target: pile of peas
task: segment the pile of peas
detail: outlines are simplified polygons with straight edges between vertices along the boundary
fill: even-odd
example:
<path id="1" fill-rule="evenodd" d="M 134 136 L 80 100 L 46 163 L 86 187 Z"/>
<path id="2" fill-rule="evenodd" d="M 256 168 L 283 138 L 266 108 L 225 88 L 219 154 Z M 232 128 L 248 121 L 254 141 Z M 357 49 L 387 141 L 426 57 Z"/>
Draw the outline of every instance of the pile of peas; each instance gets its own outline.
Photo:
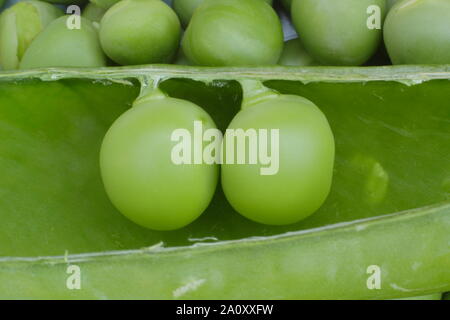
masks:
<path id="1" fill-rule="evenodd" d="M 393 64 L 450 64 L 450 0 L 285 0 L 273 3 L 269 0 L 174 0 L 171 6 L 160 0 L 97 0 L 83 6 L 82 16 L 66 14 L 60 6 L 36 0 L 24 0 L 4 10 L 0 17 L 0 65 L 3 70 L 26 69 L 50 67 L 96 67 L 174 63 L 199 66 L 312 66 L 362 66 L 380 50 L 386 49 Z M 169 97 L 155 86 L 136 100 L 132 108 L 119 117 L 106 134 L 100 151 L 100 169 L 107 194 L 120 212 L 136 223 L 154 230 L 172 230 L 184 227 L 198 218 L 210 204 L 219 181 L 228 200 L 235 210 L 249 219 L 262 224 L 279 225 L 295 223 L 313 214 L 325 201 L 331 188 L 335 151 L 334 137 L 326 118 L 319 108 L 307 99 L 297 96 L 280 94 L 255 81 L 241 81 L 244 94 L 241 110 L 229 124 L 229 129 L 279 130 L 279 169 L 275 175 L 260 175 L 261 164 L 206 163 L 178 165 L 170 158 L 174 145 L 173 132 L 182 127 L 194 136 L 193 122 L 200 122 L 204 129 L 216 129 L 214 121 L 202 108 L 190 102 Z M 299 37 L 285 42 L 280 18 L 273 6 L 283 6 Z M 216 141 L 223 159 L 227 157 L 227 137 Z"/>
<path id="2" fill-rule="evenodd" d="M 443 0 L 253 0 L 173 0 L 171 6 L 162 0 L 94 0 L 87 4 L 82 0 L 50 0 L 46 2 L 35 0 L 23 0 L 4 10 L 0 18 L 0 65 L 3 70 L 26 69 L 44 67 L 93 67 L 171 63 L 204 66 L 248 66 L 295 65 L 357 66 L 365 64 L 378 51 L 386 48 L 392 64 L 450 64 L 450 1 Z M 299 37 L 284 43 L 281 21 L 274 7 L 284 7 Z M 75 29 L 61 6 L 55 6 L 52 2 L 74 3 L 82 7 L 82 15 Z"/>

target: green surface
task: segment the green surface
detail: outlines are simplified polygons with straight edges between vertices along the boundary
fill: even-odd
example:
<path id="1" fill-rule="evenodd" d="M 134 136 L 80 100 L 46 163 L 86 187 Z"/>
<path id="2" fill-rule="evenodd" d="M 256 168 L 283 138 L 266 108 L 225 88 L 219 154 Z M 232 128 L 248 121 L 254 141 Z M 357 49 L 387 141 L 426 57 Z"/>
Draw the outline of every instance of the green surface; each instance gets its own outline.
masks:
<path id="1" fill-rule="evenodd" d="M 374 55 L 382 40 L 382 29 L 384 18 L 386 14 L 386 0 L 293 0 L 291 8 L 292 21 L 304 46 L 313 59 L 322 65 L 341 66 L 356 66 L 364 64 Z"/>
<path id="2" fill-rule="evenodd" d="M 116 4 L 107 11 L 101 20 L 99 34 L 101 45 L 107 56 L 120 65 L 135 65 L 157 63 L 168 63 L 172 61 L 176 54 L 179 47 L 181 32 L 181 28 L 179 20 L 175 12 L 165 3 L 161 1 L 135 0 L 123 0 Z"/>
<path id="3" fill-rule="evenodd" d="M 182 47 L 186 57 L 196 65 L 205 66 L 253 66 L 274 65 L 278 62 L 283 46 L 283 35 L 281 21 L 273 8 L 260 0 L 249 0 L 245 1 L 235 0 L 217 0 L 215 1 L 207 1 L 196 10 L 183 37 Z"/>
<path id="4" fill-rule="evenodd" d="M 393 64 L 450 64 L 450 1 L 446 0 L 410 0 L 400 2 L 392 8 L 386 18 L 384 26 L 384 39 L 386 47 Z"/>
<path id="5" fill-rule="evenodd" d="M 413 296 L 450 291 L 450 248 L 450 164 L 448 150 L 450 135 L 450 80 L 450 67 L 320 68 L 212 69 L 153 66 L 145 68 L 113 68 L 92 70 L 60 69 L 0 74 L 0 219 L 0 297 L 7 298 L 120 298 L 362 298 L 383 299 Z M 136 77 L 145 83 L 147 75 L 161 79 L 161 89 L 173 97 L 187 99 L 206 109 L 221 130 L 225 129 L 239 109 L 242 97 L 241 87 L 236 80 L 258 79 L 283 93 L 303 95 L 320 107 L 330 122 L 336 141 L 336 163 L 331 194 L 322 208 L 306 220 L 288 227 L 270 227 L 251 222 L 233 211 L 219 189 L 209 208 L 202 217 L 191 225 L 175 232 L 155 232 L 138 227 L 117 212 L 107 198 L 100 179 L 98 156 L 100 144 L 107 129 L 118 116 L 129 108 L 140 92 Z M 82 271 L 82 291 L 70 291 L 65 288 L 67 261 L 79 264 Z M 373 264 L 380 265 L 384 275 L 382 290 L 368 290 L 366 268 Z M 104 251 L 131 250 L 157 245 L 162 242 L 167 249 L 146 249 L 129 252 L 99 253 Z M 209 238 L 209 246 L 192 246 Z M 62 257 L 45 259 L 39 257 L 51 255 Z M 369 217 L 378 217 L 373 220 L 358 221 Z M 332 224 L 354 221 L 340 226 Z"/>
<path id="6" fill-rule="evenodd" d="M 98 31 L 92 22 L 84 17 L 66 16 L 62 16 L 52 22 L 35 38 L 26 51 L 20 64 L 20 69 L 42 68 L 49 67 L 99 67 L 106 66 L 106 57 L 101 48 L 98 36 Z M 74 29 L 68 28 L 68 26 L 79 19 L 79 26 L 73 25 Z"/>
<path id="7" fill-rule="evenodd" d="M 174 230 L 187 226 L 199 217 L 209 205 L 214 195 L 218 183 L 219 165 L 203 163 L 203 149 L 207 144 L 200 139 L 200 151 L 195 146 L 196 142 L 191 143 L 196 134 L 194 122 L 200 123 L 202 130 L 216 129 L 216 125 L 211 118 L 202 108 L 185 100 L 168 97 L 159 90 L 152 89 L 134 103 L 132 108 L 120 116 L 109 129 L 102 143 L 100 154 L 100 166 L 105 189 L 111 201 L 122 214 L 141 226 L 160 231 Z M 182 130 L 189 134 L 189 152 L 185 150 L 173 153 L 182 140 L 173 134 Z M 200 163 L 193 159 L 202 158 Z M 189 164 L 183 161 L 188 158 Z M 178 162 L 183 155 L 182 162 Z"/>

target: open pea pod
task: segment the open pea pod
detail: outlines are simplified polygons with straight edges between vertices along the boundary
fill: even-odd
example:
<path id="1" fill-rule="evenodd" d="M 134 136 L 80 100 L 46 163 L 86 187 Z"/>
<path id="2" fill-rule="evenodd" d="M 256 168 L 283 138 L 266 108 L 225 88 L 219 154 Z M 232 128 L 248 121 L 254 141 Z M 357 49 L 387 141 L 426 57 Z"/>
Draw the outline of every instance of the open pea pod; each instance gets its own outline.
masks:
<path id="1" fill-rule="evenodd" d="M 0 298 L 138 298 L 327 299 L 389 299 L 424 295 L 450 291 L 450 120 L 450 66 L 425 67 L 343 68 L 285 68 L 223 69 L 170 66 L 91 69 L 53 69 L 0 73 Z M 223 131 L 240 108 L 242 89 L 238 81 L 246 79 L 260 80 L 267 86 L 282 93 L 300 95 L 314 102 L 326 115 L 334 133 L 336 142 L 336 160 L 331 194 L 317 213 L 295 225 L 276 227 L 261 225 L 245 219 L 232 209 L 219 188 L 209 208 L 196 222 L 180 230 L 169 232 L 156 232 L 139 227 L 122 216 L 108 200 L 101 181 L 98 160 L 100 144 L 107 129 L 133 103 L 142 87 L 156 80 L 169 96 L 189 100 L 204 108 Z M 71 285 L 74 276 L 78 276 L 80 287 Z"/>

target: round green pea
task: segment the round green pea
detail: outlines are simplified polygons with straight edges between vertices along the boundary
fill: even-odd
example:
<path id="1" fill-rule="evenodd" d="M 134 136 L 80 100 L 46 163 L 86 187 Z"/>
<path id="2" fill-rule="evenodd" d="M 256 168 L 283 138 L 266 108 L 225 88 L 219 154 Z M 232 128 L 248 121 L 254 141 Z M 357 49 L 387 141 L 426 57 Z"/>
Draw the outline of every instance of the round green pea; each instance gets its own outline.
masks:
<path id="1" fill-rule="evenodd" d="M 205 0 L 173 0 L 173 7 L 175 11 L 178 15 L 181 21 L 183 26 L 186 27 L 191 19 L 194 12 Z M 260 1 L 264 1 L 270 5 L 272 5 L 272 0 L 262 0 Z"/>
<path id="2" fill-rule="evenodd" d="M 77 16 L 63 16 L 50 23 L 44 31 L 40 33 L 27 49 L 20 64 L 20 69 L 40 68 L 49 67 L 101 67 L 106 65 L 106 58 L 100 47 L 97 30 L 90 20 Z M 75 19 L 80 19 L 79 29 L 74 23 Z"/>
<path id="3" fill-rule="evenodd" d="M 288 66 L 309 66 L 316 65 L 316 63 L 312 57 L 307 53 L 300 40 L 298 39 L 293 39 L 285 42 L 284 48 L 278 63 L 279 65 Z"/>
<path id="4" fill-rule="evenodd" d="M 272 65 L 277 63 L 283 47 L 283 36 L 281 23 L 273 8 L 263 1 L 259 0 L 206 0 L 195 12 L 183 38 L 182 44 L 184 52 L 189 60 L 195 65 L 212 66 Z"/>
<path id="5" fill-rule="evenodd" d="M 154 99 L 144 99 L 136 103 L 132 108 L 117 119 L 105 136 L 100 153 L 100 167 L 105 189 L 112 202 L 122 214 L 139 225 L 155 230 L 172 230 L 181 228 L 191 223 L 203 213 L 211 201 L 217 185 L 218 177 L 218 166 L 206 164 L 176 164 L 172 161 L 171 154 L 176 142 L 172 141 L 171 136 L 176 129 L 185 129 L 194 137 L 194 121 L 201 121 L 204 129 L 216 128 L 214 122 L 206 112 L 196 105 L 187 101 L 167 97 Z"/>
<path id="6" fill-rule="evenodd" d="M 102 18 L 100 25 L 100 39 L 102 47 L 109 58 L 121 65 L 133 65 L 157 63 L 168 63 L 173 59 L 178 49 L 181 33 L 181 29 L 179 19 L 173 10 L 161 0 L 123 0 L 111 7 Z"/>
<path id="7" fill-rule="evenodd" d="M 29 45 L 44 28 L 51 22 L 63 14 L 61 10 L 50 4 L 44 2 L 32 0 L 29 0 L 17 3 L 2 13 L 0 17 L 0 62 L 4 70 L 8 70 L 17 69 L 22 58 Z"/>
<path id="8" fill-rule="evenodd" d="M 260 130 L 267 130 L 267 135 L 271 138 L 271 130 L 279 130 L 278 172 L 270 175 L 261 175 L 261 168 L 265 168 L 269 165 L 245 163 L 247 164 L 230 164 L 227 160 L 222 166 L 222 186 L 227 199 L 236 211 L 251 220 L 268 225 L 283 225 L 295 223 L 311 215 L 322 205 L 329 193 L 332 180 L 335 150 L 333 134 L 326 118 L 319 108 L 310 101 L 299 96 L 285 95 L 279 95 L 274 98 L 264 99 L 243 108 L 235 117 L 227 129 Z M 250 142 L 245 145 L 245 155 L 250 153 Z M 225 135 L 223 142 L 225 147 L 229 142 L 230 136 Z M 228 157 L 224 147 L 224 160 Z"/>
<path id="9" fill-rule="evenodd" d="M 386 0 L 293 0 L 291 13 L 293 22 L 305 48 L 314 59 L 323 65 L 334 65 L 338 66 L 345 65 L 352 66 L 362 65 L 375 53 L 381 41 L 383 20 L 386 12 Z"/>
<path id="10" fill-rule="evenodd" d="M 384 37 L 387 50 L 393 64 L 450 64 L 450 0 L 409 0 L 397 3 L 390 11 L 386 19 L 384 27 Z"/>

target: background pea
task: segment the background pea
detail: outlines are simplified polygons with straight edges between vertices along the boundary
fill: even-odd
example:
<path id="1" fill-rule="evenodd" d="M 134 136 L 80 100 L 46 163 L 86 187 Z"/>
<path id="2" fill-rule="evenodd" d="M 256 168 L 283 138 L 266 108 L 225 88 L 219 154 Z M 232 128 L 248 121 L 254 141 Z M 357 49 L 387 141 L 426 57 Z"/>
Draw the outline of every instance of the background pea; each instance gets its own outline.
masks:
<path id="1" fill-rule="evenodd" d="M 0 62 L 4 70 L 17 69 L 22 58 L 26 50 L 30 44 L 41 31 L 51 22 L 64 13 L 53 5 L 45 2 L 30 0 L 17 3 L 2 13 L 0 17 Z"/>
<path id="2" fill-rule="evenodd" d="M 298 33 L 306 49 L 316 61 L 324 65 L 360 65 L 366 62 L 376 51 L 380 43 L 382 37 L 381 28 L 386 10 L 386 0 L 293 0 L 291 13 L 293 22 Z M 367 12 L 368 7 L 374 5 L 380 7 L 381 17 L 380 29 L 368 29 L 367 22 L 370 16 Z"/>
<path id="3" fill-rule="evenodd" d="M 261 0 L 216 0 L 206 2 L 196 10 L 187 29 L 182 42 L 183 50 L 190 61 L 197 65 L 210 66 L 268 65 L 277 63 L 283 47 L 283 35 L 280 20 L 271 6 Z"/>
<path id="4" fill-rule="evenodd" d="M 283 50 L 280 58 L 278 64 L 286 66 L 309 66 L 317 64 L 311 56 L 307 53 L 300 40 L 298 39 L 292 39 L 285 42 Z"/>
<path id="5" fill-rule="evenodd" d="M 393 64 L 446 64 L 450 63 L 450 1 L 446 0 L 411 0 L 400 2 L 391 9 L 386 19 L 384 27 L 384 38 L 387 50 Z"/>
<path id="6" fill-rule="evenodd" d="M 323 203 L 327 197 L 331 187 L 334 159 L 334 137 L 326 118 L 319 108 L 310 101 L 299 96 L 287 95 L 279 95 L 268 90 L 265 97 L 258 87 L 255 91 L 255 99 L 244 85 L 245 98 L 241 111 L 237 114 L 229 125 L 228 129 L 252 129 L 279 130 L 279 171 L 272 175 L 262 175 L 260 169 L 268 166 L 259 164 L 237 164 L 223 163 L 222 168 L 222 186 L 228 200 L 235 210 L 244 216 L 256 222 L 272 225 L 281 225 L 295 223 L 307 217 L 316 211 Z M 229 138 L 226 134 L 223 143 L 225 147 L 229 142 Z M 249 142 L 244 149 L 247 155 L 250 151 Z M 227 149 L 223 148 L 225 160 L 227 156 Z"/>
<path id="7" fill-rule="evenodd" d="M 205 0 L 174 0 L 173 3 L 173 7 L 175 11 L 178 15 L 181 21 L 183 26 L 186 27 L 191 19 L 194 12 Z M 272 0 L 260 0 L 266 2 L 271 5 L 272 5 Z"/>
<path id="8" fill-rule="evenodd" d="M 106 9 L 104 9 L 91 2 L 92 3 L 87 4 L 83 11 L 82 16 L 90 20 L 90 21 L 99 23 L 106 12 Z"/>
<path id="9" fill-rule="evenodd" d="M 132 65 L 156 63 L 168 63 L 173 59 L 179 46 L 181 31 L 180 23 L 178 18 L 174 11 L 166 4 L 162 1 L 158 0 L 123 0 L 110 8 L 101 20 L 100 31 L 100 39 L 102 47 L 107 55 L 114 61 L 122 65 Z"/>
<path id="10" fill-rule="evenodd" d="M 100 67 L 106 65 L 106 58 L 100 47 L 97 31 L 90 20 L 81 17 L 80 29 L 69 29 L 67 26 L 67 20 L 70 16 L 63 16 L 50 23 L 44 31 L 39 34 L 26 51 L 20 64 L 20 69 L 24 69 L 44 67 Z"/>
<path id="11" fill-rule="evenodd" d="M 207 207 L 211 200 L 216 188 L 218 177 L 218 165 L 196 164 L 186 164 L 176 165 L 171 158 L 172 150 L 176 143 L 171 141 L 171 134 L 178 129 L 187 129 L 193 137 L 194 121 L 202 121 L 204 130 L 216 127 L 213 121 L 205 111 L 196 105 L 187 101 L 166 97 L 159 92 L 154 92 L 135 102 L 134 107 L 125 113 L 114 123 L 105 136 L 100 153 L 100 164 L 103 181 L 108 195 L 113 203 L 121 213 L 139 225 L 156 230 L 174 230 L 185 226 L 198 218 Z"/>

